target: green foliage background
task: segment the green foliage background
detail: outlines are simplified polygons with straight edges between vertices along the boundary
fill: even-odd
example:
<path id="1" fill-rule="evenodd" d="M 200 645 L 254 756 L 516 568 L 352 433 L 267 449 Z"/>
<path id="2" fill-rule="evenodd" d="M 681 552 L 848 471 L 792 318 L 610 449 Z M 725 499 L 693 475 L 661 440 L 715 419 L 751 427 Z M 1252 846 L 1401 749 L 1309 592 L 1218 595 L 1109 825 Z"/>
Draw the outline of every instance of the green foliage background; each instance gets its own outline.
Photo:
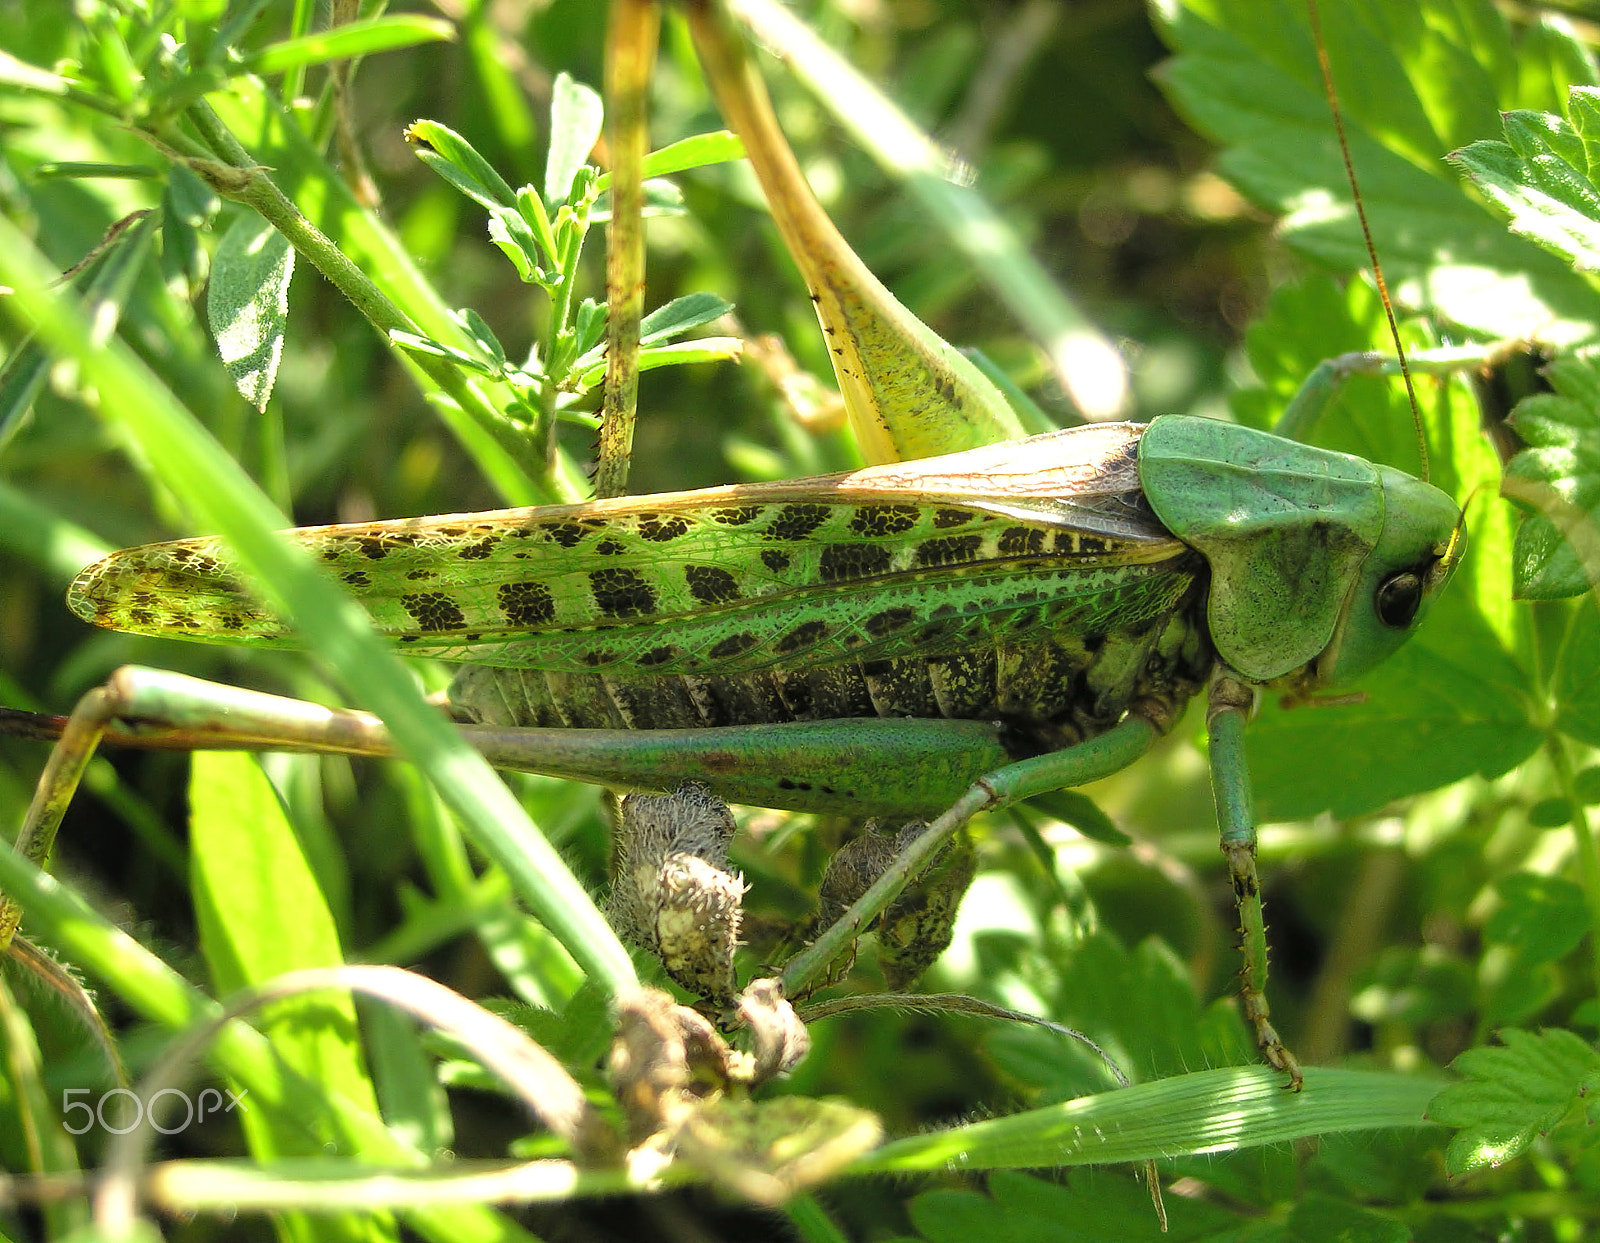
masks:
<path id="1" fill-rule="evenodd" d="M 1411 1075 L 1457 1086 L 1428 1108 L 1433 1127 L 1352 1130 L 1301 1148 L 1170 1141 L 1161 1175 L 1195 1191 L 1173 1203 L 1173 1238 L 1570 1239 L 1593 1227 L 1600 1177 L 1578 1099 L 1594 1073 L 1600 874 L 1591 837 L 1600 739 L 1600 629 L 1593 601 L 1515 603 L 1513 571 L 1534 557 L 1497 488 L 1496 451 L 1477 429 L 1541 382 L 1522 357 L 1485 379 L 1421 384 L 1437 481 L 1471 506 L 1473 553 L 1425 635 L 1371 682 L 1364 705 L 1264 712 L 1253 733 L 1279 1029 L 1307 1062 Z M 1194 411 L 1268 423 L 1318 360 L 1382 340 L 1352 221 L 1300 4 L 1165 2 L 1060 6 L 903 2 L 805 6 L 807 20 L 960 156 L 1027 246 L 1131 359 L 1135 416 Z M 509 894 L 529 895 L 465 843 L 439 795 L 409 766 L 298 756 L 265 760 L 288 822 L 263 814 L 254 778 L 156 753 L 97 763 L 65 827 L 54 871 L 211 994 L 328 957 L 413 964 L 472 997 L 515 997 L 518 1016 L 589 1083 L 605 1039 L 604 996 Z M 1406 325 L 1414 347 L 1529 335 L 1567 350 L 1593 340 L 1600 307 L 1581 261 L 1587 168 L 1551 172 L 1552 126 L 1500 124 L 1503 110 L 1561 111 L 1569 88 L 1596 80 L 1590 51 L 1559 23 L 1511 26 L 1486 2 L 1329 4 L 1328 44 L 1390 284 L 1434 319 Z M 1136 848 L 1097 847 L 1034 808 L 991 818 L 980 827 L 983 872 L 930 987 L 971 992 L 1084 1029 L 1142 1083 L 1252 1060 L 1231 1000 L 1233 921 L 1192 717 L 1155 756 L 1091 793 Z M 265 416 L 238 397 L 207 336 L 200 292 L 207 256 L 242 208 L 224 206 L 211 229 L 170 228 L 114 286 L 121 337 L 288 515 L 301 524 L 492 508 L 508 502 L 371 327 L 304 262 L 290 287 L 285 357 Z M 58 712 L 129 661 L 322 702 L 377 703 L 356 672 L 298 656 L 90 634 L 60 604 L 65 583 L 98 550 L 194 532 L 193 480 L 167 476 L 123 420 L 102 418 L 64 363 L 22 419 L 9 382 L 0 394 L 0 702 Z M 56 268 L 74 266 L 127 211 L 161 205 L 170 220 L 206 220 L 205 192 L 136 133 L 192 134 L 181 108 L 223 80 L 219 30 L 256 56 L 288 35 L 287 6 L 177 6 L 197 84 L 133 9 L 29 0 L 1 8 L 0 202 Z M 509 20 L 501 6 L 466 4 L 451 38 L 386 50 L 369 34 L 344 107 L 398 250 L 449 307 L 473 307 L 516 356 L 543 333 L 546 306 L 487 241 L 483 212 L 414 158 L 401 133 L 420 116 L 462 133 L 514 186 L 542 181 L 553 74 L 600 84 L 604 5 L 558 0 Z M 527 1210 L 521 1224 L 547 1239 L 709 1237 L 1156 1238 L 1145 1192 L 1121 1168 L 950 1175 L 943 1156 L 907 1160 L 919 1178 L 846 1178 L 778 1216 L 734 1208 L 707 1191 Z M 1094 1059 L 1040 1030 L 877 1012 L 817 1024 L 813 1055 L 783 1090 L 844 1097 L 879 1114 L 892 1138 L 1107 1089 Z M 948 340 L 979 346 L 1051 413 L 1071 416 L 1058 376 L 974 271 L 800 86 L 770 71 L 782 120 L 829 209 L 872 268 Z M 844 434 L 803 432 L 753 368 L 720 364 L 647 374 L 632 487 L 641 492 L 813 473 L 854 463 Z M 778 332 L 802 369 L 829 374 L 810 308 L 743 167 L 716 166 L 678 177 L 687 213 L 652 222 L 649 305 L 702 288 L 728 298 L 751 333 Z M 448 1107 L 421 1040 L 364 1009 L 368 1044 L 295 1042 L 293 1016 L 269 1032 L 296 1067 L 383 1114 L 421 1150 L 498 1157 L 529 1128 L 523 1112 L 447 1061 Z M 0 1160 L 9 1172 L 97 1165 L 104 1136 L 71 1143 L 56 1118 L 64 1089 L 110 1083 L 65 1009 L 13 971 L 6 978 Z M 338 125 L 325 73 L 304 50 L 229 73 L 228 116 L 273 118 L 256 85 L 305 100 L 295 119 L 236 134 L 310 215 L 405 305 L 412 275 L 385 261 L 318 155 Z M 736 852 L 764 924 L 801 921 L 840 826 L 753 813 Z M 1590 367 L 1568 358 L 1545 405 L 1518 417 L 1545 456 L 1528 470 L 1592 512 L 1599 475 Z M 606 885 L 607 821 L 597 791 L 516 777 L 516 796 L 591 891 Z M 1412 470 L 1416 454 L 1402 400 L 1367 379 L 1356 382 L 1320 432 L 1328 443 Z M 680 25 L 668 22 L 654 99 L 654 145 L 718 125 Z M 173 1153 L 321 1154 L 331 1142 L 284 1097 L 256 1131 L 201 1130 L 173 1141 Z M 181 1016 L 152 1004 L 130 974 L 90 973 L 136 1072 Z M 8 740 L 0 749 L 0 823 L 19 824 L 45 748 Z M 1475 169 L 1502 209 L 1564 224 L 1515 236 L 1444 160 L 1446 153 L 1486 141 Z M 8 1237 L 55 1237 L 83 1220 L 80 1205 L 0 1217 Z M 390 1218 L 278 1218 L 280 1234 L 393 1234 Z M 499 1228 L 483 1216 L 407 1220 L 430 1237 Z M 195 1238 L 270 1229 L 203 1216 L 165 1228 Z M 77 64 L 75 91 L 56 96 L 28 78 L 65 58 Z M 139 177 L 77 177 L 69 161 L 137 165 Z M 581 462 L 589 433 L 567 425 L 562 443 Z M 1036 1134 L 1021 1166 L 1053 1164 Z M 0 330 L 14 352 L 24 339 L 14 316 Z"/>

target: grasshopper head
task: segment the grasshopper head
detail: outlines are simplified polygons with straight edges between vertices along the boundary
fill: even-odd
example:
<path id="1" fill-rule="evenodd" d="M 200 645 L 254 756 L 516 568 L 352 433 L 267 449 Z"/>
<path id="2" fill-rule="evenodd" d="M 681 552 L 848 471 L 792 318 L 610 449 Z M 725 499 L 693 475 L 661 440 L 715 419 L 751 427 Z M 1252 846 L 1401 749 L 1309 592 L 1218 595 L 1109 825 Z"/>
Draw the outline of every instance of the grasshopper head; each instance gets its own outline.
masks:
<path id="1" fill-rule="evenodd" d="M 1378 541 L 1363 563 L 1328 646 L 1305 668 L 1300 685 L 1305 691 L 1320 690 L 1349 684 L 1389 657 L 1410 637 L 1451 575 L 1465 550 L 1464 516 L 1447 493 L 1393 468 L 1378 466 L 1384 501 L 1384 524 Z"/>
<path id="2" fill-rule="evenodd" d="M 1204 556 L 1211 571 L 1205 618 L 1219 658 L 1249 681 L 1281 687 L 1292 699 L 1349 682 L 1386 658 L 1404 642 L 1459 560 L 1464 545 L 1461 513 L 1447 494 L 1397 470 L 1247 428 L 1186 416 L 1168 416 L 1154 420 L 1142 434 L 1139 451 L 1140 477 L 1153 512 L 1172 533 Z"/>

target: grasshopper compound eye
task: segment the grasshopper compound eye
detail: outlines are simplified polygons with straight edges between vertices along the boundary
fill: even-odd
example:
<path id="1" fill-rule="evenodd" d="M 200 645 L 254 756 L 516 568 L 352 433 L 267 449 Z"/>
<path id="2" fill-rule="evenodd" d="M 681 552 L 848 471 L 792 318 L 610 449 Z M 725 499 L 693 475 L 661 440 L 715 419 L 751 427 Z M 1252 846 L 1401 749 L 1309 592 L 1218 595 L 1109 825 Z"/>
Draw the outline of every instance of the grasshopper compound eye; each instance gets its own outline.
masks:
<path id="1" fill-rule="evenodd" d="M 1424 590 L 1424 577 L 1414 570 L 1405 570 L 1391 576 L 1379 585 L 1374 602 L 1378 618 L 1384 625 L 1397 630 L 1405 630 L 1415 620 L 1423 598 Z"/>

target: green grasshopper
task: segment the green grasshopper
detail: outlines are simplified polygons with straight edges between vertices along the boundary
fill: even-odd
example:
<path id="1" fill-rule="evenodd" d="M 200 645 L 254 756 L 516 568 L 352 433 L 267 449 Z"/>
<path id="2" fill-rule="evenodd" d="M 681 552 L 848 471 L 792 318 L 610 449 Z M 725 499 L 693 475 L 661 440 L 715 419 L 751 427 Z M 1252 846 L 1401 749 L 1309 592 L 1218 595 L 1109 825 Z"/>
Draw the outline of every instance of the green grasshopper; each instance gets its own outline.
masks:
<path id="1" fill-rule="evenodd" d="M 709 4 L 691 4 L 691 20 L 722 109 L 744 138 L 780 225 L 812 289 L 858 435 L 877 464 L 847 474 L 550 507 L 305 529 L 294 532 L 406 652 L 464 662 L 449 695 L 455 717 L 497 764 L 636 788 L 694 776 L 734 801 L 794 810 L 937 817 L 894 869 L 784 974 L 800 988 L 975 811 L 1095 779 L 1132 763 L 1207 689 L 1214 791 L 1245 942 L 1244 1006 L 1264 1056 L 1300 1086 L 1300 1069 L 1271 1026 L 1265 994 L 1266 953 L 1241 726 L 1263 688 L 1303 702 L 1362 676 L 1412 634 L 1463 554 L 1462 513 L 1445 493 L 1396 470 L 1240 427 L 1187 417 L 1079 428 L 1027 438 L 990 382 L 901 308 L 842 243 L 805 188 L 741 47 Z M 294 646 L 294 633 L 241 586 L 221 543 L 203 538 L 128 549 L 84 570 L 68 597 L 80 617 L 122 630 L 205 641 Z M 629 358 L 629 315 L 613 296 L 612 364 Z M 638 288 L 626 249 L 613 256 L 612 290 Z"/>

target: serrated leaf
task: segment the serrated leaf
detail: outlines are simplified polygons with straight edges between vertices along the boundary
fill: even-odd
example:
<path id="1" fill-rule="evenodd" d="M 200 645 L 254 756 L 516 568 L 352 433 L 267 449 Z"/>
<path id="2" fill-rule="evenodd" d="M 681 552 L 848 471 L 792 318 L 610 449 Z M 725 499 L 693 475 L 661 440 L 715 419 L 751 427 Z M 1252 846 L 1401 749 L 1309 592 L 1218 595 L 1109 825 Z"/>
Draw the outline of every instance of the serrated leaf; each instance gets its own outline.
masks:
<path id="1" fill-rule="evenodd" d="M 1586 62 L 1569 35 L 1542 30 L 1519 40 L 1490 0 L 1347 0 L 1323 8 L 1322 21 L 1356 171 L 1388 280 L 1403 301 L 1428 304 L 1444 318 L 1495 337 L 1582 340 L 1592 332 L 1594 294 L 1584 279 L 1531 241 L 1508 234 L 1497 215 L 1442 174 L 1444 155 L 1477 140 L 1501 136 L 1500 113 L 1518 108 L 1554 111 Z M 1280 228 L 1291 245 L 1341 272 L 1364 269 L 1367 260 L 1337 145 L 1332 139 L 1321 77 L 1301 0 L 1159 0 L 1154 9 L 1161 34 L 1179 56 L 1160 70 L 1160 81 L 1186 120 L 1225 146 L 1219 170 L 1253 201 L 1286 218 Z"/>
<path id="2" fill-rule="evenodd" d="M 221 357 L 240 394 L 259 410 L 264 410 L 271 395 L 282 354 L 288 309 L 288 291 L 294 268 L 294 250 L 281 234 L 255 216 L 241 216 L 225 233 L 213 261 L 207 300 L 207 318 Z"/>
<path id="3" fill-rule="evenodd" d="M 1440 607 L 1419 635 L 1360 685 L 1368 697 L 1364 703 L 1284 709 L 1273 703 L 1263 707 L 1246 740 L 1262 820 L 1294 820 L 1328 811 L 1338 818 L 1370 813 L 1397 798 L 1437 788 L 1473 774 L 1498 778 L 1534 753 L 1543 738 L 1517 698 L 1526 679 L 1483 629 L 1451 609 L 1449 621 Z"/>
<path id="4" fill-rule="evenodd" d="M 1584 141 L 1563 118 L 1551 113 L 1520 109 L 1507 112 L 1504 117 L 1505 142 L 1477 141 L 1450 155 L 1451 162 L 1464 171 L 1483 195 L 1508 215 L 1511 231 L 1530 238 L 1581 271 L 1600 269 L 1600 192 L 1591 179 Z"/>
<path id="5" fill-rule="evenodd" d="M 592 1066 L 599 1063 L 610 1046 L 615 1027 L 611 1012 L 612 997 L 592 980 L 587 980 L 559 1012 L 515 1001 L 489 1002 L 486 1007 L 493 1013 L 515 1024 L 554 1056 L 569 1066 Z"/>
<path id="6" fill-rule="evenodd" d="M 1019 972 L 1043 999 L 1048 1017 L 1082 1031 L 1101 1046 L 1128 1077 L 1136 1082 L 1177 1073 L 1190 1066 L 1246 1061 L 1251 1056 L 1243 1030 L 1230 1008 L 1219 1017 L 1202 1005 L 1184 966 L 1162 942 L 1149 938 L 1130 951 L 1108 932 L 1096 932 L 1068 945 L 1052 939 L 1026 950 Z M 1032 1027 L 1010 1027 L 997 1030 L 988 1041 L 992 1056 L 1012 1074 L 1044 1091 L 1046 1099 L 1063 1099 L 1096 1089 L 1107 1082 L 1107 1071 L 1096 1054 L 1054 1032 Z"/>
<path id="7" fill-rule="evenodd" d="M 1538 394 L 1522 400 L 1510 416 L 1511 426 L 1528 445 L 1507 464 L 1501 493 L 1534 509 L 1524 517 L 1516 538 L 1514 591 L 1519 599 L 1558 599 L 1580 594 L 1600 585 L 1600 366 L 1592 354 L 1555 361 L 1545 373 L 1555 392 Z"/>
<path id="8" fill-rule="evenodd" d="M 1467 1080 L 1444 1089 L 1428 1104 L 1428 1119 L 1459 1130 L 1446 1147 L 1446 1167 L 1451 1175 L 1503 1164 L 1519 1155 L 1541 1134 L 1557 1124 L 1567 1114 L 1593 1076 L 1600 1073 L 1600 1054 L 1589 1044 L 1565 1029 L 1552 1029 L 1536 1034 L 1509 1028 L 1500 1033 L 1501 1045 L 1475 1048 L 1464 1053 L 1452 1064 Z"/>
<path id="9" fill-rule="evenodd" d="M 604 120 L 603 103 L 598 93 L 564 73 L 559 73 L 552 88 L 550 144 L 547 156 L 543 193 L 545 203 L 553 208 L 567 199 L 577 171 L 586 161 L 602 131 Z"/>
<path id="10" fill-rule="evenodd" d="M 1568 114 L 1583 145 L 1585 166 L 1592 179 L 1596 169 L 1600 167 L 1600 90 L 1592 86 L 1574 86 L 1568 95 Z"/>
<path id="11" fill-rule="evenodd" d="M 1502 118 L 1507 139 L 1518 156 L 1528 162 L 1530 171 L 1542 186 L 1559 197 L 1571 195 L 1586 206 L 1600 205 L 1591 186 L 1586 186 L 1587 159 L 1581 138 L 1561 116 L 1521 108 L 1507 113 Z M 1574 172 L 1583 182 L 1572 181 Z"/>

